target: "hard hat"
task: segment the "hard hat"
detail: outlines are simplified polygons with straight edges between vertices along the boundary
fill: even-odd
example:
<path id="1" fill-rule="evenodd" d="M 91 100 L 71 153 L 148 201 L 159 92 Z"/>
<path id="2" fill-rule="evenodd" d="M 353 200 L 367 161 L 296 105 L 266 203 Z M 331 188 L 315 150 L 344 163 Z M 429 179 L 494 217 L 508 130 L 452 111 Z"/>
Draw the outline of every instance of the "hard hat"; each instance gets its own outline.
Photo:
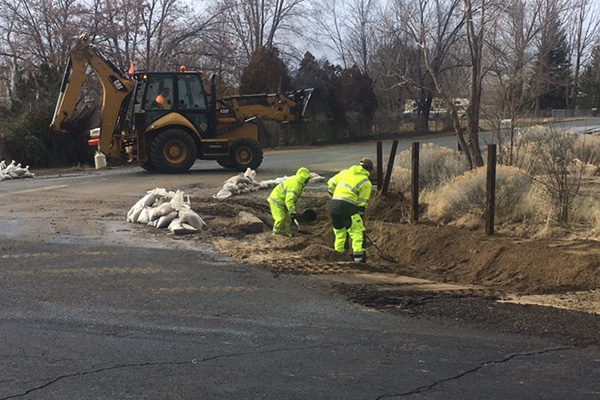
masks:
<path id="1" fill-rule="evenodd" d="M 299 168 L 296 174 L 296 176 L 305 182 L 309 180 L 307 179 L 310 179 L 311 175 L 310 171 L 306 168 L 304 167 L 300 167 L 302 168 Z"/>
<path id="2" fill-rule="evenodd" d="M 359 165 L 363 166 L 363 168 L 370 172 L 373 170 L 374 166 L 372 160 L 366 157 L 364 158 L 362 158 L 359 164 Z"/>

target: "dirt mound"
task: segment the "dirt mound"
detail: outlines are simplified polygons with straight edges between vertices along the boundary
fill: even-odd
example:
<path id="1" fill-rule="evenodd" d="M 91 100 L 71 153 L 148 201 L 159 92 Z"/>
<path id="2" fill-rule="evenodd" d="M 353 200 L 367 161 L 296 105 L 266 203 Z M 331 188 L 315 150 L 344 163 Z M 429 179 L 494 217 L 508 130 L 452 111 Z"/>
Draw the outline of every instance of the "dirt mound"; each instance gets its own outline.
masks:
<path id="1" fill-rule="evenodd" d="M 383 257 L 373 246 L 367 247 L 367 265 L 351 263 L 349 250 L 345 255 L 333 251 L 333 234 L 328 211 L 330 196 L 321 193 L 305 193 L 298 204 L 299 210 L 310 208 L 317 212 L 317 220 L 310 224 L 302 224 L 300 233 L 295 228 L 293 239 L 270 235 L 271 219 L 264 193 L 224 200 L 204 199 L 196 210 L 212 227 L 215 246 L 226 254 L 249 263 L 269 266 L 278 270 L 303 273 L 324 273 L 368 270 L 388 272 L 441 282 L 483 286 L 503 291 L 522 294 L 540 294 L 599 288 L 600 284 L 600 243 L 592 240 L 526 239 L 504 235 L 486 236 L 482 230 L 471 231 L 455 227 L 437 226 L 424 222 L 414 226 L 407 223 L 409 207 L 406 200 L 399 195 L 374 196 L 366 219 L 369 235 L 383 252 Z M 266 223 L 265 233 L 256 235 L 245 235 L 236 224 L 235 219 L 240 210 L 250 212 Z M 395 264 L 386 260 L 395 259 Z"/>
<path id="2" fill-rule="evenodd" d="M 446 282 L 452 282 L 493 287 L 520 293 L 544 293 L 597 288 L 600 284 L 600 243 L 593 241 L 525 240 L 517 238 L 495 236 L 487 238 L 482 231 L 467 231 L 459 228 L 430 226 L 423 224 L 416 226 L 375 222 L 371 234 L 384 251 L 409 268 L 412 276 Z"/>

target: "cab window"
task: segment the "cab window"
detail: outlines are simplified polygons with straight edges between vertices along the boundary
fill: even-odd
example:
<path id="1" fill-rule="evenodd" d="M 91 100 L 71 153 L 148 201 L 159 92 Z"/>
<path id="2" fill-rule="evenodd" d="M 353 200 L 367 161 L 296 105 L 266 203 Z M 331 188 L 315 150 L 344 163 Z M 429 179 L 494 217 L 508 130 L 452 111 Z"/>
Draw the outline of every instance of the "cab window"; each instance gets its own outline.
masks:
<path id="1" fill-rule="evenodd" d="M 159 75 L 149 75 L 146 85 L 145 104 L 147 110 L 168 110 L 172 108 L 174 92 L 173 87 L 173 82 L 172 78 Z"/>
<path id="2" fill-rule="evenodd" d="M 182 110 L 198 110 L 207 108 L 205 94 L 200 80 L 200 76 L 195 74 L 185 74 L 178 76 L 178 108 Z"/>

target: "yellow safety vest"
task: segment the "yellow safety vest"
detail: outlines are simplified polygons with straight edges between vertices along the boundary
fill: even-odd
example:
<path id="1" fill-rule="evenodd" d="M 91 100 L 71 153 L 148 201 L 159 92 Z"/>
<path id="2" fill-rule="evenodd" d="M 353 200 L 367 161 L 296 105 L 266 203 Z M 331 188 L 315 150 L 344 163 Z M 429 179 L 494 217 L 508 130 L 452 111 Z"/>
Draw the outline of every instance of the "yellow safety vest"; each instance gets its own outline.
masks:
<path id="1" fill-rule="evenodd" d="M 370 173 L 361 166 L 355 165 L 346 170 L 342 170 L 328 181 L 328 187 L 329 193 L 333 195 L 332 199 L 344 201 L 366 209 L 371 195 L 372 185 L 369 179 Z"/>

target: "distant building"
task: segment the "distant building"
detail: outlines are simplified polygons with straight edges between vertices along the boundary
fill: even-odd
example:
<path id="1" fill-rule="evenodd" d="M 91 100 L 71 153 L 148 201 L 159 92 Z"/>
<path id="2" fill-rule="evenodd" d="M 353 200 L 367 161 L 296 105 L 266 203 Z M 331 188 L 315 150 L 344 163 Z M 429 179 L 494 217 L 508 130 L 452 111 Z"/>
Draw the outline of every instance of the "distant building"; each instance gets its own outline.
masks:
<path id="1" fill-rule="evenodd" d="M 448 112 L 448 108 L 443 100 L 438 98 L 434 98 L 431 105 L 430 116 L 445 116 Z M 469 103 L 467 98 L 454 98 L 454 104 L 457 110 L 459 117 L 463 117 L 465 115 L 466 109 Z M 417 113 L 418 111 L 417 101 L 413 99 L 409 99 L 405 102 L 405 106 L 403 114 L 406 115 L 412 115 Z"/>

